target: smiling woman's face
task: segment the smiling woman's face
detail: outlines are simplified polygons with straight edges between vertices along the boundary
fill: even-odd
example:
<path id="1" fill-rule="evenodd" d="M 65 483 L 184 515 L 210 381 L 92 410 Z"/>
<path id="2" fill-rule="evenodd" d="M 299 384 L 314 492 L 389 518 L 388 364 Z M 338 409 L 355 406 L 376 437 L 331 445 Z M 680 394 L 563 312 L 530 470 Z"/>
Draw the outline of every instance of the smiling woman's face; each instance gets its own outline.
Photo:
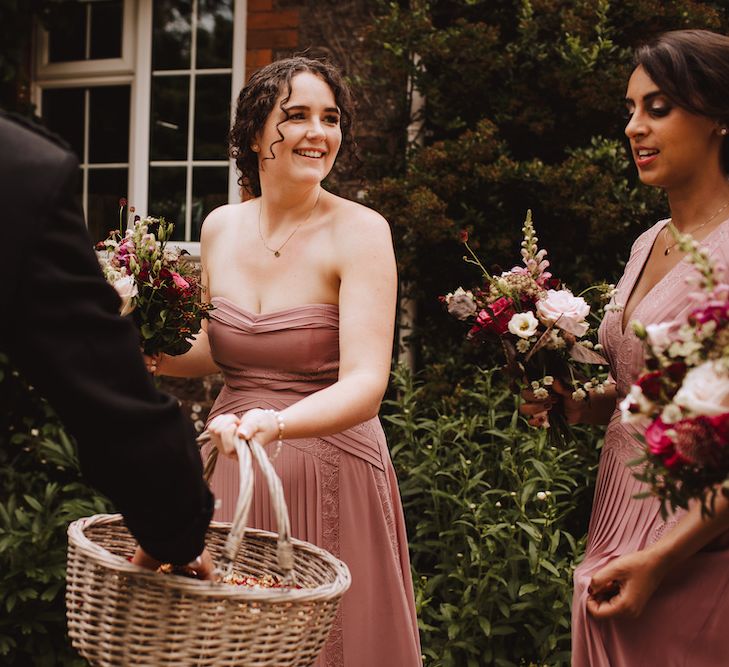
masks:
<path id="1" fill-rule="evenodd" d="M 284 105 L 285 113 L 281 108 L 281 100 L 285 98 L 289 90 L 285 87 L 270 113 L 257 143 L 260 148 L 259 165 L 261 180 L 293 181 L 305 184 L 315 184 L 321 182 L 331 170 L 342 142 L 340 115 L 332 89 L 322 78 L 310 72 L 301 72 L 291 79 L 291 93 Z"/>
<path id="2" fill-rule="evenodd" d="M 671 102 L 652 80 L 643 68 L 639 66 L 630 77 L 626 94 L 626 107 L 630 116 L 624 132 L 630 141 L 632 155 L 642 183 L 670 190 L 685 187 L 704 177 L 709 169 L 720 169 L 720 151 L 722 139 L 717 122 L 707 117 L 691 113 Z"/>

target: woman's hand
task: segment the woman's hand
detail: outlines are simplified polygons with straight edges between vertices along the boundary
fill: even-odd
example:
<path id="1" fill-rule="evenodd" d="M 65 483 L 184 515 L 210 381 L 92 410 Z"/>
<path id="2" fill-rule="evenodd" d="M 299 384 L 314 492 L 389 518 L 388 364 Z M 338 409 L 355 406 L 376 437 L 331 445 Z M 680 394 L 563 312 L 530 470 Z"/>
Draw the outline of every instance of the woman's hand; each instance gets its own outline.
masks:
<path id="1" fill-rule="evenodd" d="M 237 437 L 247 440 L 255 439 L 262 447 L 279 438 L 279 422 L 276 411 L 256 408 L 248 411 L 240 418 L 232 414 L 217 415 L 208 425 L 207 430 L 211 437 L 210 442 L 225 456 L 236 459 L 235 441 Z"/>
<path id="2" fill-rule="evenodd" d="M 576 424 L 584 421 L 583 416 L 585 401 L 578 401 L 572 398 L 572 391 L 559 380 L 555 378 L 548 396 L 544 398 L 537 398 L 531 389 L 522 390 L 521 396 L 524 402 L 519 406 L 519 410 L 522 415 L 527 416 L 530 425 L 538 427 L 545 426 L 548 421 L 548 414 L 556 405 L 560 406 L 568 424 Z"/>
<path id="3" fill-rule="evenodd" d="M 630 618 L 637 618 L 665 575 L 665 571 L 649 551 L 640 551 L 618 557 L 596 573 L 592 578 L 588 590 L 587 609 L 595 618 L 625 617 Z"/>
<path id="4" fill-rule="evenodd" d="M 204 580 L 213 580 L 214 563 L 210 554 L 205 548 L 198 558 L 184 566 L 184 569 L 196 578 Z M 135 553 L 132 559 L 132 563 L 147 569 L 156 570 L 162 565 L 161 561 L 155 559 L 144 551 L 140 546 L 137 546 Z"/>

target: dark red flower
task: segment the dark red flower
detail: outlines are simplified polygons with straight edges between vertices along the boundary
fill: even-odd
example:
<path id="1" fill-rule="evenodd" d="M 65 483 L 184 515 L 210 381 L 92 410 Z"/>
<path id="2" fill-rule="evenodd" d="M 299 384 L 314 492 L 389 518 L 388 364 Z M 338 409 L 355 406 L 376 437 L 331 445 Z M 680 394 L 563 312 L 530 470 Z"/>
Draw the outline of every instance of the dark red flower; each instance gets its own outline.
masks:
<path id="1" fill-rule="evenodd" d="M 508 329 L 508 324 L 512 317 L 516 312 L 513 306 L 513 301 L 507 297 L 500 297 L 486 308 L 481 310 L 476 317 L 476 326 L 473 328 L 496 332 L 499 335 L 503 335 Z"/>
<path id="2" fill-rule="evenodd" d="M 680 382 L 683 378 L 687 371 L 687 367 L 685 363 L 677 361 L 670 364 L 665 370 L 666 375 L 674 382 Z"/>
<path id="3" fill-rule="evenodd" d="M 128 203 L 126 198 L 123 197 L 119 199 L 119 207 L 122 208 L 127 206 L 127 202 Z"/>
<path id="4" fill-rule="evenodd" d="M 469 238 L 468 230 L 466 229 L 461 229 L 459 233 L 459 238 L 462 243 L 467 243 Z"/>
<path id="5" fill-rule="evenodd" d="M 651 401 L 655 401 L 659 400 L 662 386 L 662 373 L 659 371 L 652 371 L 654 372 L 647 373 L 638 378 L 636 384 L 641 388 L 643 395 Z"/>

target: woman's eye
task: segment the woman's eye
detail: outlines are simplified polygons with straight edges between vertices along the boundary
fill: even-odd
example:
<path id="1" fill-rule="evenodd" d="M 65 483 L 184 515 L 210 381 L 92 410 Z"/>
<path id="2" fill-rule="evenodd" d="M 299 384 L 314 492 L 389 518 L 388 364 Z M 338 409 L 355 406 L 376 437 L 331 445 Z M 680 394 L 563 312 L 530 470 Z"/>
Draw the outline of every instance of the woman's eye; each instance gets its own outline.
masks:
<path id="1" fill-rule="evenodd" d="M 656 105 L 658 106 L 651 107 L 649 111 L 652 116 L 657 117 L 665 117 L 671 111 L 671 107 L 666 105 Z"/>
<path id="2" fill-rule="evenodd" d="M 634 113 L 634 109 L 632 109 L 624 108 L 622 112 L 622 116 L 625 121 L 630 121 Z"/>
<path id="3" fill-rule="evenodd" d="M 288 119 L 291 120 L 300 120 L 304 119 L 304 114 L 305 113 L 301 112 L 290 113 Z"/>
<path id="4" fill-rule="evenodd" d="M 339 124 L 340 119 L 338 115 L 325 116 L 324 121 L 329 124 L 335 125 Z"/>

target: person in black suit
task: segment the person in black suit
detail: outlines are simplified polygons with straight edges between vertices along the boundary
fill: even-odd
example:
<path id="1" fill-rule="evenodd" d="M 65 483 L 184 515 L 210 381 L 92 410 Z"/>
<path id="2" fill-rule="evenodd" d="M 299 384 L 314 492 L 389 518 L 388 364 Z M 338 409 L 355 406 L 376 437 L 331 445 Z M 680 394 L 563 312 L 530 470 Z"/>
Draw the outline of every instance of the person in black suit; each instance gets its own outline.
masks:
<path id="1" fill-rule="evenodd" d="M 183 565 L 194 560 L 199 576 L 209 577 L 213 566 L 203 541 L 213 510 L 213 497 L 202 477 L 202 467 L 191 424 L 182 415 L 176 399 L 157 391 L 144 365 L 134 324 L 119 315 L 120 298 L 104 279 L 74 195 L 79 168 L 77 160 L 60 139 L 28 121 L 0 113 L 0 234 L 4 249 L 0 267 L 0 347 L 26 379 L 47 399 L 77 442 L 82 473 L 89 483 L 107 495 L 124 517 L 127 525 L 140 546 L 134 560 L 141 565 L 154 568 L 160 561 Z"/>

